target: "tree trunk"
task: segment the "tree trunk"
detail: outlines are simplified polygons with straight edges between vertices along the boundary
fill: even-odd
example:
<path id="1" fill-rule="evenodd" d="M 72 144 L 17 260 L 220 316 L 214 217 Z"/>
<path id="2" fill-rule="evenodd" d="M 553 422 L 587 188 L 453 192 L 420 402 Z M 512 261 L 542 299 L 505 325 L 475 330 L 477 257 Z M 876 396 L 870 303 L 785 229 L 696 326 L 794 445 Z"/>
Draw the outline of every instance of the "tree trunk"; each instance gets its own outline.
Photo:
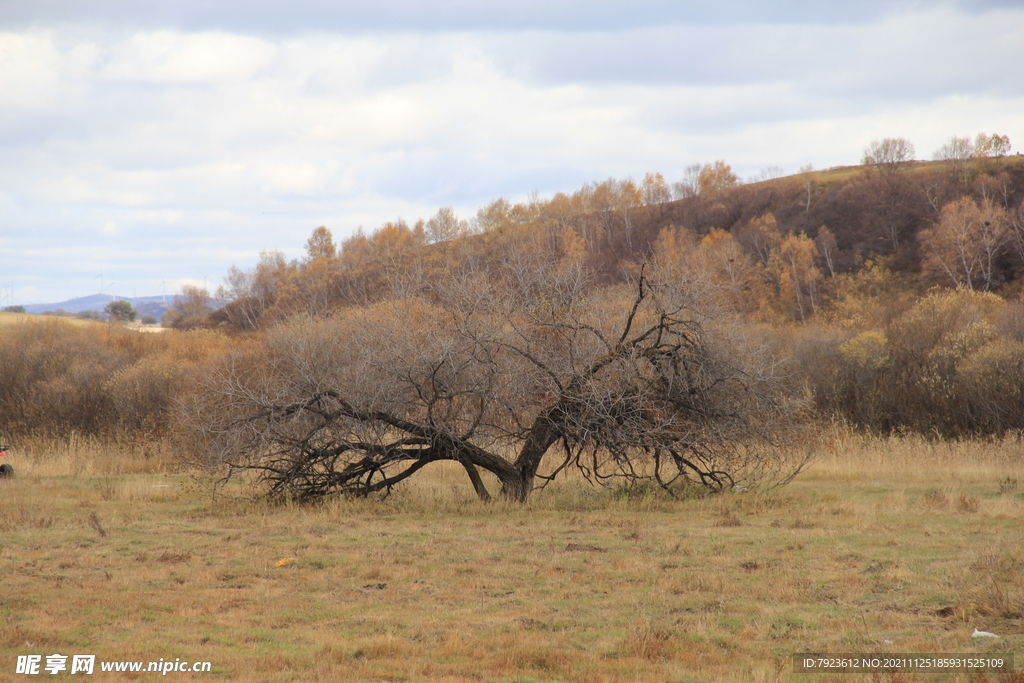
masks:
<path id="1" fill-rule="evenodd" d="M 468 475 L 479 498 L 485 502 L 489 502 L 491 497 L 484 484 L 475 465 L 470 462 L 463 461 L 462 463 Z"/>
<path id="2" fill-rule="evenodd" d="M 517 476 L 502 481 L 502 495 L 518 502 L 525 502 L 532 491 L 534 481 L 542 459 L 552 444 L 563 435 L 552 416 L 561 410 L 559 404 L 537 417 L 513 466 Z"/>

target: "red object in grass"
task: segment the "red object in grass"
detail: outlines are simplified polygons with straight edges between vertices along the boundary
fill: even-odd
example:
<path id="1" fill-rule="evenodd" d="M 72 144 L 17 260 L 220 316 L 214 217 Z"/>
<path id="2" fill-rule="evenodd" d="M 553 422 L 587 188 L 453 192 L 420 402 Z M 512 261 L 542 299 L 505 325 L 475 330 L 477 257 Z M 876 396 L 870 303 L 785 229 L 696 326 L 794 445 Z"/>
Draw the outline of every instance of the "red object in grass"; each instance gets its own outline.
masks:
<path id="1" fill-rule="evenodd" d="M 6 452 L 4 451 L 0 451 L 0 457 L 6 456 Z"/>

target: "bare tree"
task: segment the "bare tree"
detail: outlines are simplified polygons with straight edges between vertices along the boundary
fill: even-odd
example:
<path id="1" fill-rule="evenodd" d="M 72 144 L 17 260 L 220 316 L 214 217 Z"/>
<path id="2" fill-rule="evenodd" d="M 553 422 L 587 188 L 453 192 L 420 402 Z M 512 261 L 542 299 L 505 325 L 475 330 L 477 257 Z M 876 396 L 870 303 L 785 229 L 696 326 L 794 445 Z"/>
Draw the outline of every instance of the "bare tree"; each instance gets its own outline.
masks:
<path id="1" fill-rule="evenodd" d="M 883 173 L 894 173 L 908 162 L 914 159 L 915 149 L 913 144 L 905 138 L 885 138 L 881 140 L 875 140 L 865 148 L 861 164 L 873 165 Z"/>
<path id="2" fill-rule="evenodd" d="M 190 285 L 184 285 L 180 294 L 175 296 L 173 307 L 164 314 L 164 325 L 178 329 L 192 329 L 205 326 L 208 322 L 212 309 L 210 305 L 211 299 L 209 292 L 205 289 Z"/>
<path id="3" fill-rule="evenodd" d="M 289 263 L 283 251 L 261 251 L 259 261 L 252 270 L 244 271 L 234 266 L 230 267 L 224 278 L 225 285 L 218 288 L 217 298 L 228 303 L 211 317 L 213 323 L 227 322 L 239 329 L 257 329 L 273 311 L 294 278 L 298 266 L 294 261 Z M 317 251 L 333 248 L 329 232 L 318 228 L 307 242 L 307 252 L 312 256 Z"/>
<path id="4" fill-rule="evenodd" d="M 443 207 L 431 218 L 427 221 L 425 227 L 426 235 L 428 243 L 436 243 L 450 240 L 468 233 L 469 229 L 469 223 L 459 219 L 451 206 Z"/>
<path id="5" fill-rule="evenodd" d="M 818 250 L 818 252 L 828 269 L 830 278 L 835 278 L 836 274 L 835 262 L 838 249 L 837 242 L 833 233 L 823 224 L 819 229 L 814 241 Z"/>
<path id="6" fill-rule="evenodd" d="M 627 290 L 616 288 L 593 292 L 578 265 L 562 263 L 536 269 L 536 276 L 500 286 L 472 273 L 454 273 L 440 285 L 436 300 L 410 299 L 343 311 L 331 318 L 297 320 L 269 332 L 264 342 L 224 357 L 181 411 L 209 465 L 256 473 L 271 493 L 306 499 L 337 493 L 364 495 L 387 490 L 436 461 L 460 462 L 480 499 L 491 498 L 485 476 L 494 476 L 504 497 L 520 501 L 571 467 L 593 481 L 652 479 L 673 493 L 690 484 L 714 489 L 788 482 L 807 458 L 790 448 L 800 401 L 791 397 L 777 357 L 734 325 L 702 316 L 683 287 L 659 285 L 643 275 Z"/>
<path id="7" fill-rule="evenodd" d="M 804 204 L 806 213 L 809 213 L 810 208 L 814 195 L 817 190 L 819 181 L 817 172 L 815 172 L 813 164 L 809 163 L 800 168 L 801 183 L 803 187 L 805 199 Z"/>
<path id="8" fill-rule="evenodd" d="M 969 137 L 952 136 L 949 140 L 936 150 L 932 157 L 936 160 L 966 160 L 975 156 L 975 147 Z"/>
<path id="9" fill-rule="evenodd" d="M 1016 255 L 1020 262 L 1024 263 L 1024 199 L 1021 204 L 1007 212 L 1008 239 L 1016 251 Z"/>
<path id="10" fill-rule="evenodd" d="M 966 186 L 970 183 L 971 175 L 971 160 L 975 158 L 976 152 L 974 145 L 969 137 L 953 136 L 933 154 L 933 158 L 938 161 L 947 161 L 955 178 Z"/>
<path id="11" fill-rule="evenodd" d="M 784 169 L 777 165 L 770 165 L 751 178 L 748 182 L 750 183 L 754 183 L 777 179 L 783 177 L 785 173 Z"/>
<path id="12" fill-rule="evenodd" d="M 694 164 L 687 167 L 681 180 L 673 183 L 673 195 L 675 199 L 682 199 L 697 196 L 699 193 L 699 178 L 704 167 L 704 164 Z"/>

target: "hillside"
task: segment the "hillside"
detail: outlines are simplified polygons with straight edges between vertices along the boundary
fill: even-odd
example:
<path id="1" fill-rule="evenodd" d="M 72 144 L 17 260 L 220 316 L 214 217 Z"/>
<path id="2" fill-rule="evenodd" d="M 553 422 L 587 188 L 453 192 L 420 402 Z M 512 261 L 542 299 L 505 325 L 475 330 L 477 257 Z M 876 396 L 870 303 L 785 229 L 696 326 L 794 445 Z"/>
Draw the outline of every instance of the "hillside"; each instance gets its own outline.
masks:
<path id="1" fill-rule="evenodd" d="M 696 310 L 761 342 L 783 363 L 799 357 L 784 377 L 813 401 L 816 414 L 878 432 L 913 432 L 961 438 L 1024 429 L 1024 304 L 1019 297 L 1024 274 L 1024 157 L 1001 159 L 977 159 L 965 166 L 949 162 L 915 163 L 894 168 L 848 167 L 739 185 L 724 163 L 711 167 L 717 177 L 690 188 L 671 187 L 652 173 L 638 183 L 612 179 L 523 204 L 497 199 L 466 222 L 447 209 L 412 225 L 397 221 L 336 243 L 325 226 L 311 232 L 304 258 L 292 261 L 270 250 L 252 270 L 231 269 L 226 276 L 228 305 L 211 312 L 209 295 L 192 287 L 182 299 L 178 329 L 213 328 L 188 335 L 163 335 L 146 342 L 96 326 L 71 335 L 19 330 L 1 339 L 0 430 L 116 432 L 128 424 L 162 433 L 173 424 L 170 405 L 196 389 L 207 368 L 188 378 L 185 371 L 234 346 L 263 345 L 286 324 L 284 339 L 306 338 L 321 321 L 350 324 L 355 331 L 369 317 L 393 322 L 395 328 L 356 346 L 383 350 L 401 338 L 414 350 L 430 345 L 424 338 L 449 334 L 458 315 L 497 316 L 492 333 L 519 328 L 541 316 L 572 316 L 583 310 L 606 325 L 621 324 L 638 281 L 686 292 Z M 587 331 L 594 325 L 570 321 L 556 324 Z M 355 332 L 322 333 L 332 343 Z M 40 357 L 59 358 L 38 372 Z M 542 398 L 547 393 L 531 389 L 517 394 Z M 264 361 L 252 360 L 254 374 L 264 372 Z M 551 341 L 540 330 L 531 344 Z M 0 324 L 24 318 L 5 313 Z"/>
<path id="2" fill-rule="evenodd" d="M 136 297 L 128 297 L 114 296 L 107 294 L 94 294 L 55 303 L 29 304 L 24 305 L 26 312 L 32 314 L 41 314 L 54 311 L 64 311 L 72 314 L 76 314 L 87 311 L 103 312 L 106 305 L 113 300 L 124 300 L 130 302 L 140 316 L 150 314 L 160 319 L 169 307 L 166 301 L 166 297 L 160 296 Z"/>

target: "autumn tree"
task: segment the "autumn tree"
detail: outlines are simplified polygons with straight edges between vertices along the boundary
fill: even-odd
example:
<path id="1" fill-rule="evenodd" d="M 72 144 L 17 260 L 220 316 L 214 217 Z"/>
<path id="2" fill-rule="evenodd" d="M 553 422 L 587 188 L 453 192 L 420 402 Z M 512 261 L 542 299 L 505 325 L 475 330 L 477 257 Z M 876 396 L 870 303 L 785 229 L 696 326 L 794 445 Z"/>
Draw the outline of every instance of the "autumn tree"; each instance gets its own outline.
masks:
<path id="1" fill-rule="evenodd" d="M 311 315 L 323 315 L 329 312 L 339 301 L 338 283 L 340 267 L 337 257 L 337 248 L 334 242 L 332 233 L 323 225 L 313 231 L 306 244 L 306 254 L 291 280 L 294 286 L 287 288 L 283 294 L 287 295 L 280 303 L 289 310 L 296 313 L 301 312 Z"/>
<path id="2" fill-rule="evenodd" d="M 1012 147 L 1008 136 L 994 133 L 990 135 L 983 133 L 979 133 L 976 137 L 973 145 L 975 155 L 981 157 L 989 157 L 998 158 L 1006 156 Z"/>
<path id="3" fill-rule="evenodd" d="M 889 170 L 884 170 L 861 181 L 861 192 L 858 198 L 863 234 L 871 240 L 872 249 L 878 253 L 892 253 L 906 260 L 916 258 L 911 248 L 913 235 L 921 226 L 932 218 L 922 195 L 909 175 Z"/>
<path id="4" fill-rule="evenodd" d="M 265 324 L 287 316 L 292 312 L 280 304 L 294 292 L 294 281 L 299 267 L 297 263 L 289 261 L 283 252 L 275 250 L 261 251 L 259 261 L 251 270 L 244 270 L 234 266 L 230 267 L 224 278 L 224 285 L 217 289 L 217 298 L 227 303 L 212 316 L 212 322 L 225 323 L 242 330 L 257 329 Z M 311 238 L 306 247 L 312 246 L 310 253 L 327 248 L 320 235 L 315 240 Z M 329 231 L 325 237 L 330 241 Z"/>
<path id="5" fill-rule="evenodd" d="M 1005 246 L 1008 236 L 1007 216 L 1005 210 L 987 200 L 979 204 L 969 196 L 946 205 L 942 210 L 939 220 L 933 227 L 920 231 L 919 241 L 926 254 L 924 265 L 928 272 L 948 279 L 952 285 L 987 291 L 996 283 L 997 271 L 997 258 Z"/>
<path id="6" fill-rule="evenodd" d="M 310 262 L 318 260 L 329 260 L 336 257 L 336 247 L 331 232 L 324 226 L 319 226 L 313 230 L 306 243 L 306 261 Z"/>
<path id="7" fill-rule="evenodd" d="M 932 292 L 901 311 L 888 306 L 886 320 L 845 320 L 844 325 L 869 326 L 854 333 L 824 334 L 819 328 L 806 335 L 799 351 L 803 361 L 799 368 L 820 409 L 874 432 L 905 434 L 912 431 L 933 437 L 964 438 L 1012 433 L 1024 428 L 1024 342 L 999 334 L 1008 313 L 1013 314 L 1008 305 L 996 294 L 961 289 Z"/>
<path id="8" fill-rule="evenodd" d="M 476 214 L 472 221 L 474 227 L 477 232 L 485 233 L 505 227 L 510 223 L 510 219 L 511 205 L 509 201 L 503 198 L 499 198 L 480 208 Z"/>
<path id="9" fill-rule="evenodd" d="M 790 308 L 795 319 L 804 322 L 815 313 L 818 304 L 819 288 L 822 277 L 820 269 L 816 266 L 817 256 L 816 244 L 804 233 L 797 235 L 790 232 L 781 242 L 770 266 L 777 272 L 781 298 Z"/>
<path id="10" fill-rule="evenodd" d="M 205 289 L 190 285 L 184 285 L 180 294 L 175 296 L 172 308 L 165 313 L 163 322 L 165 326 L 184 330 L 193 329 L 206 326 L 212 311 L 210 293 Z"/>
<path id="11" fill-rule="evenodd" d="M 544 205 L 540 212 L 540 219 L 544 221 L 551 221 L 560 231 L 566 229 L 575 229 L 578 225 L 584 209 L 578 199 L 559 191 Z"/>
<path id="12" fill-rule="evenodd" d="M 401 219 L 386 223 L 368 236 L 360 231 L 343 242 L 338 260 L 340 270 L 339 293 L 345 304 L 366 303 L 383 299 L 395 292 L 407 293 L 416 289 L 423 279 L 422 251 L 427 239 L 425 226 L 419 222 L 412 228 Z"/>
<path id="13" fill-rule="evenodd" d="M 652 480 L 675 494 L 694 486 L 716 490 L 789 481 L 807 457 L 784 447 L 795 434 L 799 401 L 793 398 L 778 360 L 768 347 L 727 321 L 707 319 L 685 288 L 655 283 L 643 275 L 628 289 L 590 290 L 577 264 L 550 261 L 513 287 L 495 288 L 491 281 L 467 270 L 440 281 L 436 299 L 411 298 L 344 310 L 328 319 L 302 319 L 270 331 L 261 344 L 238 349 L 205 373 L 193 398 L 182 404 L 184 422 L 192 426 L 190 441 L 227 476 L 246 471 L 257 474 L 270 493 L 306 499 L 337 493 L 364 495 L 389 490 L 438 460 L 459 463 L 480 499 L 489 500 L 491 482 L 496 482 L 503 497 L 525 502 L 533 490 L 572 468 L 595 482 Z"/>
<path id="14" fill-rule="evenodd" d="M 662 278 L 669 280 L 678 280 L 683 278 L 699 242 L 694 232 L 686 228 L 670 225 L 661 230 L 654 244 L 652 258 L 656 267 Z"/>
<path id="15" fill-rule="evenodd" d="M 973 144 L 975 157 L 980 160 L 982 169 L 987 172 L 991 172 L 1000 167 L 1003 159 L 1009 152 L 1011 148 L 1010 140 L 1007 135 L 979 133 L 975 138 Z"/>
<path id="16" fill-rule="evenodd" d="M 586 184 L 574 195 L 588 214 L 589 219 L 581 222 L 581 233 L 593 249 L 604 245 L 621 245 L 628 253 L 632 253 L 637 219 L 635 209 L 641 206 L 643 202 L 642 191 L 630 180 L 621 181 L 610 178 L 604 181 Z"/>
<path id="17" fill-rule="evenodd" d="M 706 194 L 737 186 L 739 183 L 739 178 L 733 173 L 729 164 L 722 160 L 718 160 L 711 164 L 704 164 L 697 181 L 699 194 Z"/>
<path id="18" fill-rule="evenodd" d="M 716 312 L 749 313 L 758 309 L 765 297 L 764 269 L 750 256 L 730 233 L 714 228 L 700 240 L 688 229 L 671 226 L 662 230 L 654 245 L 653 259 L 658 276 L 702 293 L 701 297 L 709 308 L 713 306 Z"/>
<path id="19" fill-rule="evenodd" d="M 975 154 L 975 149 L 974 145 L 969 137 L 952 136 L 949 140 L 936 150 L 932 157 L 936 160 L 966 160 L 972 158 Z"/>
<path id="20" fill-rule="evenodd" d="M 736 230 L 736 236 L 739 241 L 757 260 L 762 265 L 767 267 L 773 254 L 777 249 L 782 240 L 782 236 L 776 219 L 773 214 L 769 213 L 753 219 L 747 223 L 739 226 Z"/>
<path id="21" fill-rule="evenodd" d="M 661 173 L 647 173 L 641 185 L 642 202 L 646 205 L 661 204 L 672 200 L 672 193 L 670 188 L 664 177 Z"/>
<path id="22" fill-rule="evenodd" d="M 425 227 L 427 242 L 434 243 L 447 241 L 468 234 L 469 224 L 465 221 L 459 219 L 451 206 L 441 208 L 432 218 L 426 222 Z"/>

